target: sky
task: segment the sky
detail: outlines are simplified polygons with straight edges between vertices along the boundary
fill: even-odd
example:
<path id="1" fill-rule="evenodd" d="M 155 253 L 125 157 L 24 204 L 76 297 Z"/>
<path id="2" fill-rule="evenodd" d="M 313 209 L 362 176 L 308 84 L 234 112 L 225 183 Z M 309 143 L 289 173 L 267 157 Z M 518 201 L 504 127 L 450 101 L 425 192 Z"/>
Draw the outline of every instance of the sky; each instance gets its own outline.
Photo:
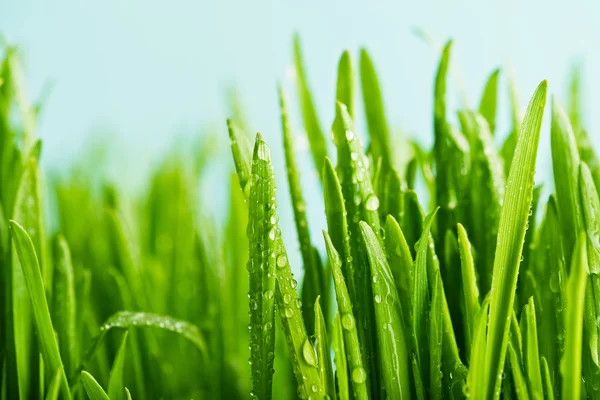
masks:
<path id="1" fill-rule="evenodd" d="M 387 116 L 392 126 L 426 144 L 432 141 L 433 77 L 439 55 L 438 46 L 451 37 L 454 41 L 452 64 L 458 81 L 450 91 L 449 106 L 457 106 L 458 87 L 464 87 L 470 105 L 476 107 L 486 78 L 494 68 L 503 67 L 499 130 L 508 131 L 506 71 L 511 70 L 518 85 L 523 110 L 538 83 L 547 78 L 551 93 L 566 101 L 568 71 L 575 61 L 583 62 L 585 92 L 585 122 L 596 146 L 600 145 L 596 132 L 600 124 L 600 114 L 590 112 L 599 108 L 600 97 L 593 90 L 600 87 L 600 57 L 600 26 L 597 22 L 599 7 L 593 1 L 407 1 L 300 0 L 205 1 L 106 0 L 101 2 L 77 0 L 37 1 L 27 0 L 0 0 L 0 32 L 8 42 L 21 48 L 29 98 L 38 99 L 46 84 L 51 87 L 38 124 L 38 134 L 44 141 L 42 160 L 47 169 L 64 169 L 95 141 L 107 142 L 115 161 L 117 178 L 136 183 L 178 138 L 217 132 L 225 144 L 214 154 L 220 164 L 233 168 L 227 146 L 225 118 L 229 116 L 226 89 L 236 87 L 253 130 L 261 132 L 272 147 L 277 171 L 283 166 L 276 86 L 281 81 L 291 98 L 296 97 L 292 64 L 292 35 L 299 32 L 302 42 L 306 68 L 323 126 L 330 127 L 334 111 L 335 75 L 339 55 L 347 48 L 356 56 L 363 45 L 370 51 L 381 80 Z M 538 171 L 543 178 L 550 170 L 548 117 L 541 138 Z M 309 169 L 303 177 L 308 193 L 318 195 L 317 174 Z M 308 207 L 321 214 L 320 196 L 309 196 Z M 295 102 L 293 125 L 301 137 L 302 127 Z M 430 45 L 414 33 L 419 28 L 438 44 Z M 299 140 L 300 159 L 307 160 L 305 141 Z M 278 186 L 286 185 L 284 174 L 278 173 Z M 289 204 L 282 209 L 289 214 Z"/>

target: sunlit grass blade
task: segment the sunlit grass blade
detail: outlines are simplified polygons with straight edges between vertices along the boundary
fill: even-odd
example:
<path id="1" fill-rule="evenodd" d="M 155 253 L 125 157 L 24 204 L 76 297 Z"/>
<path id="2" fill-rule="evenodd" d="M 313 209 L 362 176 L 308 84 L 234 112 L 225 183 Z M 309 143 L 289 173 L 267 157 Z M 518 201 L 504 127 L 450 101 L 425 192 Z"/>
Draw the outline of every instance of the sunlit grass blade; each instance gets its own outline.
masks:
<path id="1" fill-rule="evenodd" d="M 62 373 L 59 369 L 54 375 L 47 388 L 45 396 L 45 400 L 58 400 L 61 387 L 61 383 Z"/>
<path id="2" fill-rule="evenodd" d="M 298 89 L 299 100 L 304 124 L 315 166 L 317 171 L 321 171 L 327 152 L 327 142 L 320 124 L 313 98 L 308 84 L 304 64 L 299 35 L 294 36 L 294 56 Z"/>
<path id="3" fill-rule="evenodd" d="M 252 148 L 247 134 L 238 127 L 235 122 L 231 120 L 227 120 L 231 149 L 236 170 L 242 190 L 246 190 L 246 187 L 250 180 L 251 176 Z"/>
<path id="4" fill-rule="evenodd" d="M 336 314 L 333 325 L 332 344 L 333 350 L 335 355 L 334 359 L 336 368 L 335 372 L 337 387 L 337 393 L 340 400 L 349 400 L 350 398 L 349 386 L 348 365 L 345 346 L 343 330 L 341 323 L 341 319 L 339 314 Z"/>
<path id="5" fill-rule="evenodd" d="M 489 316 L 490 297 L 488 294 L 482 303 L 479 312 L 475 317 L 475 327 L 470 347 L 469 368 L 467 379 L 466 390 L 469 396 L 475 399 L 481 398 L 486 389 L 486 374 L 484 370 L 477 367 L 485 365 L 486 356 L 487 338 L 486 333 L 487 327 L 487 323 Z"/>
<path id="6" fill-rule="evenodd" d="M 352 305 L 341 269 L 341 259 L 332 242 L 327 232 L 323 232 L 324 238 L 333 276 L 339 312 L 339 317 L 342 329 L 342 333 L 350 377 L 351 388 L 354 399 L 369 399 L 369 381 L 365 370 L 361 353 L 358 333 Z"/>
<path id="7" fill-rule="evenodd" d="M 107 394 L 101 386 L 95 379 L 92 375 L 85 371 L 81 371 L 81 376 L 82 382 L 89 399 L 92 400 L 111 400 Z"/>
<path id="8" fill-rule="evenodd" d="M 308 332 L 312 334 L 314 330 L 313 322 L 315 317 L 313 311 L 313 307 L 317 297 L 323 293 L 321 286 L 321 271 L 317 263 L 316 254 L 313 250 L 307 218 L 306 211 L 306 204 L 303 197 L 300 176 L 300 172 L 296 160 L 293 135 L 288 115 L 287 99 L 282 87 L 279 85 L 279 98 L 281 114 L 281 120 L 286 167 L 292 205 L 297 234 L 304 268 L 304 279 L 302 288 L 303 312 Z M 253 211 L 250 209 L 251 216 Z"/>
<path id="9" fill-rule="evenodd" d="M 544 395 L 546 399 L 550 400 L 554 400 L 554 393 L 553 382 L 551 378 L 548 364 L 546 358 L 542 356 L 541 360 L 543 384 L 544 386 Z"/>
<path id="10" fill-rule="evenodd" d="M 464 312 L 464 330 L 466 337 L 466 344 L 467 356 L 470 356 L 471 344 L 475 337 L 477 326 L 477 317 L 480 312 L 479 288 L 478 287 L 471 247 L 467 233 L 463 226 L 459 223 L 457 226 L 459 250 L 461 262 L 461 269 Z"/>
<path id="11" fill-rule="evenodd" d="M 319 302 L 320 298 L 318 296 L 314 305 L 315 324 L 315 344 L 317 356 L 319 373 L 324 386 L 325 393 L 330 399 L 334 400 L 337 398 L 335 389 L 335 385 L 330 354 L 330 349 L 325 320 Z"/>
<path id="12" fill-rule="evenodd" d="M 512 343 L 509 343 L 508 348 L 508 359 L 510 363 L 510 371 L 512 374 L 514 385 L 514 389 L 518 400 L 529 400 L 530 398 L 526 380 L 524 371 L 523 373 L 520 359 Z"/>
<path id="13" fill-rule="evenodd" d="M 433 293 L 429 315 L 429 337 L 430 359 L 430 386 L 429 395 L 431 399 L 442 399 L 442 348 L 443 328 L 442 299 L 442 283 L 438 272 L 435 280 Z"/>
<path id="14" fill-rule="evenodd" d="M 108 384 L 108 395 L 111 400 L 123 400 L 125 396 L 124 373 L 124 368 L 126 356 L 127 346 L 128 331 L 126 331 L 123 336 L 122 340 L 113 363 L 110 373 Z"/>
<path id="15" fill-rule="evenodd" d="M 508 340 L 508 321 L 513 306 L 519 266 L 532 198 L 537 151 L 547 90 L 547 82 L 543 81 L 536 90 L 531 100 L 521 128 L 509 176 L 500 218 L 492 284 L 486 356 L 486 366 L 471 366 L 475 368 L 484 368 L 487 373 L 485 398 L 498 398 L 500 394 L 500 387 Z"/>
<path id="16" fill-rule="evenodd" d="M 57 332 L 61 355 L 67 376 L 71 374 L 77 366 L 79 362 L 79 339 L 76 324 L 76 312 L 75 283 L 74 274 L 70 251 L 68 244 L 63 236 L 59 235 L 55 241 L 55 258 L 52 318 L 55 331 Z"/>
<path id="17" fill-rule="evenodd" d="M 378 77 L 372 60 L 366 49 L 361 49 L 360 54 L 360 71 L 361 85 L 369 134 L 371 140 L 370 149 L 374 160 L 382 159 L 383 163 L 383 167 L 385 171 L 393 164 L 390 139 L 390 135 L 385 113 L 382 95 Z"/>
<path id="18" fill-rule="evenodd" d="M 366 222 L 361 222 L 361 229 L 369 259 L 371 274 L 371 283 L 373 291 L 374 307 L 377 326 L 378 360 L 382 378 L 382 393 L 391 398 L 401 399 L 410 397 L 409 359 L 407 345 L 408 336 L 405 331 L 403 313 L 394 279 L 380 243 L 370 226 Z"/>
<path id="19" fill-rule="evenodd" d="M 341 103 L 346 105 L 349 114 L 352 118 L 356 117 L 355 113 L 356 99 L 356 87 L 355 73 L 350 53 L 348 51 L 344 51 L 339 61 L 337 73 L 336 96 L 336 100 Z"/>
<path id="20" fill-rule="evenodd" d="M 584 301 L 585 291 L 588 273 L 587 270 L 588 261 L 587 256 L 585 235 L 581 234 L 577 241 L 573 255 L 571 265 L 566 291 L 567 301 L 567 307 L 564 314 L 565 338 L 565 351 L 563 357 L 560 362 L 560 369 L 562 377 L 562 398 L 567 399 L 579 399 L 581 391 L 582 355 L 583 342 L 582 344 Z"/>
<path id="21" fill-rule="evenodd" d="M 13 240 L 20 262 L 28 293 L 30 298 L 40 351 L 44 358 L 44 366 L 47 373 L 52 377 L 57 371 L 61 371 L 61 396 L 70 400 L 70 392 L 58 345 L 52 324 L 39 264 L 32 240 L 25 230 L 16 221 L 11 221 L 10 226 Z"/>
<path id="22" fill-rule="evenodd" d="M 523 339 L 523 352 L 524 370 L 526 374 L 528 383 L 530 397 L 534 399 L 543 399 L 544 395 L 542 376 L 542 372 L 540 364 L 540 358 L 538 344 L 538 339 L 537 322 L 534 299 L 530 298 L 523 310 L 521 316 L 521 331 Z"/>
<path id="23" fill-rule="evenodd" d="M 499 69 L 495 69 L 489 76 L 482 94 L 479 106 L 479 112 L 486 120 L 492 135 L 495 133 L 497 106 L 497 97 L 498 79 L 500 71 Z"/>

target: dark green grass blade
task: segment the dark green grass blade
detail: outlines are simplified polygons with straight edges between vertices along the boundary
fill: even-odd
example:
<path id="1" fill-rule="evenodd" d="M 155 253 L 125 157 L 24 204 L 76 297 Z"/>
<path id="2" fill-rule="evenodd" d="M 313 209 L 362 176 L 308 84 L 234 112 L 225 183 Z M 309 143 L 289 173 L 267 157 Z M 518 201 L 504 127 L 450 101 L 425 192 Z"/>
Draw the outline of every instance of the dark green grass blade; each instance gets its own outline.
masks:
<path id="1" fill-rule="evenodd" d="M 578 200 L 578 180 L 580 159 L 574 134 L 567 116 L 557 100 L 553 97 L 552 105 L 551 145 L 552 151 L 552 160 L 559 215 L 562 227 L 563 247 L 565 251 L 567 266 L 571 265 L 570 260 L 578 233 L 583 230 L 583 218 L 580 204 Z"/>
<path id="2" fill-rule="evenodd" d="M 523 343 L 523 352 L 524 368 L 527 378 L 530 396 L 534 399 L 543 399 L 544 395 L 538 343 L 538 337 L 536 311 L 533 296 L 522 311 L 521 319 Z"/>
<path id="3" fill-rule="evenodd" d="M 304 279 L 302 288 L 303 312 L 307 329 L 311 335 L 314 331 L 314 327 L 313 322 L 315 317 L 313 311 L 313 307 L 318 296 L 322 295 L 321 280 L 321 271 L 317 265 L 316 254 L 313 250 L 306 213 L 306 204 L 303 197 L 300 176 L 300 171 L 298 167 L 294 151 L 294 140 L 288 116 L 287 99 L 282 87 L 279 85 L 279 97 L 281 113 L 281 121 L 283 136 L 284 150 L 287 174 L 294 217 L 304 269 Z"/>
<path id="4" fill-rule="evenodd" d="M 111 400 L 107 394 L 97 381 L 96 381 L 92 375 L 85 371 L 82 371 L 81 376 L 82 374 L 82 382 L 88 397 L 91 400 Z"/>
<path id="5" fill-rule="evenodd" d="M 402 399 L 410 399 L 409 361 L 407 343 L 408 336 L 405 331 L 403 313 L 394 279 L 380 243 L 373 231 L 367 223 L 361 221 L 361 229 L 369 259 L 371 270 L 371 282 L 373 291 L 374 307 L 377 326 L 378 360 L 380 364 L 379 367 L 382 372 L 382 393 L 389 398 Z"/>
<path id="6" fill-rule="evenodd" d="M 70 376 L 79 363 L 79 341 L 76 323 L 76 312 L 75 281 L 73 268 L 70 251 L 68 244 L 63 236 L 59 235 L 56 239 L 54 252 L 55 258 L 52 317 L 54 328 L 57 334 L 63 362 L 67 376 Z"/>
<path id="7" fill-rule="evenodd" d="M 335 356 L 335 363 L 336 369 L 335 373 L 337 386 L 337 393 L 340 400 L 350 400 L 349 389 L 348 362 L 347 363 L 346 352 L 340 315 L 336 314 L 333 325 L 332 345 Z"/>
<path id="8" fill-rule="evenodd" d="M 498 398 L 500 394 L 500 386 L 508 339 L 508 319 L 513 306 L 519 266 L 533 192 L 536 158 L 543 112 L 546 100 L 547 84 L 544 80 L 535 91 L 529 106 L 522 125 L 509 176 L 499 225 L 491 295 L 490 312 L 486 355 L 487 359 L 486 366 L 471 366 L 475 368 L 485 368 L 486 376 L 485 382 L 486 386 L 485 398 Z"/>
<path id="9" fill-rule="evenodd" d="M 434 287 L 429 316 L 429 337 L 430 359 L 430 387 L 429 394 L 431 399 L 442 399 L 442 345 L 443 331 L 442 296 L 442 283 L 439 275 L 437 273 Z"/>
<path id="10" fill-rule="evenodd" d="M 390 144 L 390 134 L 386 119 L 381 89 L 375 68 L 372 60 L 366 49 L 361 49 L 360 54 L 360 71 L 361 85 L 369 134 L 371 140 L 370 149 L 374 160 L 382 159 L 383 163 L 383 168 L 387 171 L 392 164 L 392 154 Z"/>
<path id="11" fill-rule="evenodd" d="M 128 331 L 127 330 L 124 334 L 111 369 L 108 384 L 108 394 L 111 400 L 123 400 L 125 396 L 124 373 L 124 368 L 126 356 Z"/>
<path id="12" fill-rule="evenodd" d="M 253 395 L 260 399 L 270 399 L 272 395 L 272 374 L 274 355 L 275 333 L 275 284 L 277 256 L 275 241 L 277 234 L 277 221 L 275 197 L 275 182 L 270 151 L 260 135 L 257 135 L 252 164 L 252 176 L 249 199 L 249 220 L 248 224 L 249 256 L 248 268 L 250 283 L 249 287 L 250 303 L 250 318 L 251 336 L 250 341 L 251 353 L 252 391 Z"/>
<path id="13" fill-rule="evenodd" d="M 53 376 L 56 371 L 61 371 L 61 396 L 70 400 L 70 392 L 65 373 L 51 319 L 45 293 L 39 264 L 32 240 L 25 230 L 15 221 L 11 221 L 10 226 L 13 240 L 20 262 L 32 306 L 32 310 L 37 333 L 40 351 L 44 358 L 45 369 L 49 376 Z"/>
<path id="14" fill-rule="evenodd" d="M 333 275 L 341 325 L 348 369 L 350 374 L 350 383 L 354 399 L 369 399 L 369 384 L 361 353 L 358 333 L 352 305 L 341 269 L 341 259 L 332 242 L 327 232 L 323 233 Z"/>
<path id="15" fill-rule="evenodd" d="M 296 35 L 294 39 L 294 55 L 298 87 L 298 92 L 302 115 L 314 163 L 317 171 L 321 171 L 323 166 L 324 161 L 327 154 L 327 142 L 319 121 L 313 98 L 308 85 L 306 73 L 305 73 L 299 36 Z"/>
<path id="16" fill-rule="evenodd" d="M 227 120 L 231 148 L 234 161 L 235 167 L 242 190 L 246 190 L 246 187 L 250 180 L 251 176 L 251 165 L 252 157 L 250 141 L 246 133 L 239 128 L 233 120 Z"/>
<path id="17" fill-rule="evenodd" d="M 497 97 L 498 79 L 500 71 L 499 69 L 495 69 L 490 75 L 487 81 L 481 97 L 479 108 L 479 112 L 486 120 L 491 133 L 494 134 L 497 108 Z"/>
<path id="18" fill-rule="evenodd" d="M 462 289 L 463 289 L 464 321 L 465 326 L 464 330 L 466 337 L 466 348 L 467 356 L 470 356 L 471 344 L 474 339 L 477 332 L 477 317 L 480 312 L 479 288 L 478 287 L 471 247 L 467 233 L 463 226 L 459 223 L 457 227 L 459 248 L 461 263 Z"/>
<path id="19" fill-rule="evenodd" d="M 331 399 L 334 400 L 337 398 L 335 389 L 335 385 L 333 373 L 333 369 L 330 354 L 330 349 L 325 320 L 319 302 L 319 298 L 318 296 L 314 304 L 315 326 L 315 344 L 318 362 L 319 373 L 325 390 L 325 394 Z"/>
<path id="20" fill-rule="evenodd" d="M 588 263 L 587 256 L 585 235 L 581 234 L 578 239 L 572 259 L 566 292 L 567 300 L 567 307 L 564 314 L 565 338 L 565 352 L 561 361 L 560 367 L 562 378 L 562 398 L 567 399 L 579 399 L 581 391 L 582 353 L 582 349 L 583 345 L 582 340 L 584 305 L 584 297 L 588 273 L 586 267 Z"/>

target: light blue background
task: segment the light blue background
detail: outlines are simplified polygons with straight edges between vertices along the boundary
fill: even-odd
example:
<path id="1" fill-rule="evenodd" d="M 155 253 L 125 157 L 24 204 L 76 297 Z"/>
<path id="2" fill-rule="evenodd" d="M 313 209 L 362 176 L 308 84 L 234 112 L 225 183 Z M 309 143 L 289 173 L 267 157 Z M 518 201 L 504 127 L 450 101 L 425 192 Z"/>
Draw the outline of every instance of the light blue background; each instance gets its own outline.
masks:
<path id="1" fill-rule="evenodd" d="M 288 78 L 292 59 L 292 34 L 296 31 L 301 33 L 306 66 L 324 127 L 329 127 L 333 117 L 336 64 L 343 49 L 369 48 L 382 82 L 389 123 L 426 143 L 431 143 L 433 76 L 439 53 L 412 32 L 418 26 L 440 43 L 451 37 L 456 41 L 452 58 L 472 105 L 478 101 L 485 79 L 494 67 L 510 65 L 518 82 L 523 109 L 539 81 L 548 79 L 551 92 L 565 99 L 568 70 L 575 59 L 584 61 L 586 124 L 596 145 L 600 119 L 597 90 L 600 86 L 600 39 L 599 8 L 592 2 L 507 1 L 497 2 L 469 1 L 287 1 L 115 1 L 58 1 L 0 0 L 0 32 L 23 52 L 29 97 L 37 98 L 45 82 L 52 81 L 54 86 L 42 112 L 38 133 L 44 140 L 43 162 L 52 169 L 64 169 L 93 139 L 110 132 L 110 146 L 117 164 L 126 167 L 118 172 L 119 179 L 135 183 L 179 135 L 185 136 L 217 130 L 224 138 L 218 158 L 231 169 L 224 121 L 228 112 L 225 89 L 234 85 L 239 89 L 253 128 L 263 133 L 273 149 L 281 196 L 287 189 L 284 176 L 275 81 L 283 81 L 291 98 L 295 96 L 293 81 Z M 314 173 L 304 174 L 311 214 L 322 216 L 320 195 Z M 540 150 L 540 178 L 549 176 L 548 124 L 546 120 Z M 509 130 L 505 74 L 502 81 L 500 131 Z M 289 202 L 282 201 L 283 220 L 291 222 Z M 448 99 L 456 105 L 457 92 L 454 88 Z M 316 236 L 324 223 L 312 225 Z M 293 126 L 300 128 L 300 120 L 296 112 Z"/>

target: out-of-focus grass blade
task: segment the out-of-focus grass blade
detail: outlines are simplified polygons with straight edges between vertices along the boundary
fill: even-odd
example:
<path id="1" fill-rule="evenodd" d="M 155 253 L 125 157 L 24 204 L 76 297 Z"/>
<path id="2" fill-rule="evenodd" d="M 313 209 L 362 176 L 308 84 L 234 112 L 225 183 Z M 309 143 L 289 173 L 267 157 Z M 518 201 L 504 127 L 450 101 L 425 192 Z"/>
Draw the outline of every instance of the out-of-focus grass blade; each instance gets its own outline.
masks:
<path id="1" fill-rule="evenodd" d="M 248 268 L 250 280 L 249 293 L 250 297 L 250 338 L 252 381 L 252 397 L 260 399 L 270 399 L 272 395 L 272 375 L 274 355 L 275 333 L 275 284 L 277 259 L 278 255 L 276 250 L 275 241 L 277 234 L 277 221 L 275 197 L 275 181 L 271 159 L 270 150 L 259 134 L 256 138 L 252 166 L 252 174 L 249 198 L 249 208 L 248 237 L 250 250 Z"/>
<path id="2" fill-rule="evenodd" d="M 513 74 L 509 72 L 508 77 L 510 101 L 511 101 L 512 129 L 506 138 L 502 146 L 500 153 L 504 161 L 504 166 L 505 176 L 508 176 L 519 135 L 522 119 L 521 108 L 516 83 Z"/>
<path id="3" fill-rule="evenodd" d="M 125 387 L 126 400 L 132 400 L 132 397 L 130 392 L 127 387 L 126 389 Z"/>
<path id="4" fill-rule="evenodd" d="M 54 252 L 55 258 L 53 300 L 53 323 L 58 339 L 61 352 L 61 356 L 68 377 L 78 365 L 79 361 L 79 340 L 76 323 L 76 309 L 75 286 L 74 274 L 70 251 L 67 241 L 61 234 L 56 239 Z"/>
<path id="5" fill-rule="evenodd" d="M 32 240 L 25 230 L 16 221 L 11 221 L 10 226 L 13 240 L 20 262 L 31 303 L 37 334 L 39 347 L 44 359 L 45 370 L 49 375 L 53 375 L 57 371 L 61 371 L 61 393 L 64 398 L 70 399 L 70 392 L 53 327 L 47 302 L 39 264 Z"/>
<path id="6" fill-rule="evenodd" d="M 46 393 L 45 399 L 48 400 L 57 400 L 59 397 L 61 385 L 62 372 L 59 369 L 54 375 L 47 388 Z"/>
<path id="7" fill-rule="evenodd" d="M 409 190 L 404 193 L 404 207 L 403 218 L 399 222 L 405 237 L 413 259 L 416 258 L 416 244 L 422 234 L 423 228 L 423 223 L 425 216 L 418 199 L 417 193 L 413 190 Z"/>
<path id="8" fill-rule="evenodd" d="M 108 395 L 111 400 L 123 400 L 125 396 L 124 387 L 124 367 L 126 356 L 126 351 L 128 332 L 127 330 L 124 334 L 111 369 L 108 384 Z"/>
<path id="9" fill-rule="evenodd" d="M 339 312 L 339 317 L 342 329 L 344 345 L 348 366 L 350 373 L 350 383 L 354 399 L 369 399 L 368 377 L 364 367 L 356 324 L 352 305 L 341 269 L 341 259 L 332 242 L 327 232 L 323 232 L 327 251 L 329 258 L 333 276 Z"/>
<path id="10" fill-rule="evenodd" d="M 346 356 L 346 352 L 340 315 L 336 314 L 333 325 L 332 345 L 335 356 L 335 361 L 336 369 L 335 373 L 337 385 L 337 393 L 340 400 L 350 400 L 349 389 L 348 365 Z"/>
<path id="11" fill-rule="evenodd" d="M 567 307 L 564 314 L 565 338 L 565 351 L 563 357 L 560 362 L 560 367 L 562 378 L 562 399 L 579 399 L 581 391 L 582 357 L 582 351 L 583 343 L 582 339 L 585 292 L 588 272 L 587 271 L 588 260 L 587 256 L 585 235 L 583 233 L 578 237 L 573 256 L 566 290 L 567 302 Z"/>
<path id="12" fill-rule="evenodd" d="M 479 112 L 486 120 L 491 133 L 494 134 L 495 130 L 495 126 L 497 105 L 497 94 L 498 80 L 500 69 L 495 69 L 490 75 L 487 81 L 480 101 Z"/>
<path id="13" fill-rule="evenodd" d="M 319 303 L 320 297 L 317 297 L 314 305 L 315 325 L 315 344 L 317 355 L 319 372 L 325 391 L 325 395 L 334 400 L 337 398 L 335 389 L 335 385 L 331 360 L 330 355 L 330 349 L 325 320 Z"/>
<path id="14" fill-rule="evenodd" d="M 381 204 L 380 209 L 380 216 L 383 221 L 388 215 L 393 216 L 397 221 L 401 220 L 403 213 L 404 199 L 403 186 L 398 172 L 394 169 L 390 169 L 384 178 L 383 187 L 380 191 Z"/>
<path id="15" fill-rule="evenodd" d="M 530 396 L 534 399 L 544 399 L 544 394 L 538 344 L 537 323 L 534 301 L 532 296 L 522 311 L 521 320 L 521 329 L 523 340 L 523 352 L 524 368 L 527 378 Z"/>
<path id="16" fill-rule="evenodd" d="M 429 395 L 431 399 L 442 399 L 442 348 L 443 328 L 442 299 L 442 283 L 438 272 L 435 281 L 429 316 L 429 337 L 430 359 L 430 386 Z"/>
<path id="17" fill-rule="evenodd" d="M 249 183 L 251 176 L 251 165 L 252 157 L 250 141 L 246 133 L 239 128 L 234 121 L 228 119 L 227 122 L 233 159 L 242 190 L 246 190 L 247 184 Z"/>
<path id="18" fill-rule="evenodd" d="M 468 238 L 467 233 L 463 226 L 459 223 L 457 226 L 459 249 L 461 262 L 461 270 L 463 294 L 464 314 L 465 325 L 464 329 L 466 336 L 466 345 L 467 355 L 470 355 L 471 344 L 475 337 L 477 326 L 477 317 L 480 312 L 479 291 L 473 258 L 471 250 L 471 245 Z"/>
<path id="19" fill-rule="evenodd" d="M 323 166 L 324 161 L 327 154 L 327 142 L 319 121 L 315 105 L 308 85 L 306 73 L 305 72 L 299 35 L 294 36 L 294 53 L 295 65 L 297 76 L 298 92 L 301 109 L 305 128 L 313 158 L 314 163 L 317 171 L 321 171 Z"/>
<path id="20" fill-rule="evenodd" d="M 532 197 L 537 152 L 541 126 L 547 91 L 547 82 L 543 81 L 536 90 L 531 100 L 522 125 L 511 168 L 500 218 L 492 284 L 486 356 L 486 366 L 472 366 L 472 368 L 484 368 L 486 375 L 486 385 L 485 398 L 498 398 L 500 394 L 500 386 L 506 353 L 509 329 L 508 322 L 513 305 L 520 261 Z"/>
<path id="21" fill-rule="evenodd" d="M 92 375 L 85 371 L 81 371 L 81 378 L 86 392 L 90 400 L 111 400 L 107 394 L 97 381 L 96 381 Z"/>
<path id="22" fill-rule="evenodd" d="M 283 136 L 284 150 L 288 180 L 297 234 L 304 267 L 304 279 L 302 289 L 303 313 L 308 332 L 312 334 L 314 330 L 313 322 L 315 317 L 313 313 L 313 306 L 317 297 L 322 294 L 321 281 L 321 271 L 317 263 L 316 256 L 317 254 L 313 251 L 306 213 L 306 206 L 302 192 L 300 177 L 300 172 L 297 163 L 294 151 L 294 141 L 288 116 L 287 99 L 282 87 L 279 85 L 279 97 L 281 113 L 281 121 Z"/>
<path id="23" fill-rule="evenodd" d="M 552 104 L 551 144 L 553 168 L 560 222 L 562 227 L 563 245 L 566 257 L 567 265 L 570 265 L 570 260 L 578 233 L 583 230 L 583 217 L 578 197 L 578 180 L 580 159 L 574 134 L 567 116 L 562 107 L 553 96 Z"/>
<path id="24" fill-rule="evenodd" d="M 526 378 L 521 366 L 520 359 L 512 343 L 508 343 L 508 358 L 510 362 L 510 370 L 512 374 L 514 385 L 514 389 L 518 400 L 529 400 L 530 396 L 529 395 Z"/>
<path id="25" fill-rule="evenodd" d="M 407 341 L 408 336 L 405 332 L 403 313 L 393 276 L 380 243 L 370 226 L 366 222 L 361 222 L 361 229 L 371 268 L 371 282 L 373 291 L 374 307 L 377 326 L 377 338 L 380 367 L 382 374 L 382 392 L 385 397 L 399 399 L 410 398 L 409 360 L 408 356 Z"/>
<path id="26" fill-rule="evenodd" d="M 360 69 L 361 85 L 368 129 L 371 140 L 370 149 L 374 160 L 382 159 L 383 163 L 383 167 L 386 172 L 392 164 L 392 156 L 390 144 L 390 136 L 385 114 L 381 89 L 375 68 L 371 58 L 366 49 L 361 49 L 360 54 Z"/>
<path id="27" fill-rule="evenodd" d="M 355 109 L 355 93 L 356 89 L 355 74 L 351 56 L 348 51 L 344 51 L 338 63 L 336 93 L 336 100 L 341 103 L 346 105 L 348 112 L 352 118 L 356 118 Z"/>
<path id="28" fill-rule="evenodd" d="M 412 329 L 412 317 L 411 296 L 413 285 L 413 260 L 408 245 L 401 229 L 394 217 L 389 214 L 386 220 L 385 238 L 388 263 L 393 277 L 398 294 L 406 328 L 410 332 Z"/>

